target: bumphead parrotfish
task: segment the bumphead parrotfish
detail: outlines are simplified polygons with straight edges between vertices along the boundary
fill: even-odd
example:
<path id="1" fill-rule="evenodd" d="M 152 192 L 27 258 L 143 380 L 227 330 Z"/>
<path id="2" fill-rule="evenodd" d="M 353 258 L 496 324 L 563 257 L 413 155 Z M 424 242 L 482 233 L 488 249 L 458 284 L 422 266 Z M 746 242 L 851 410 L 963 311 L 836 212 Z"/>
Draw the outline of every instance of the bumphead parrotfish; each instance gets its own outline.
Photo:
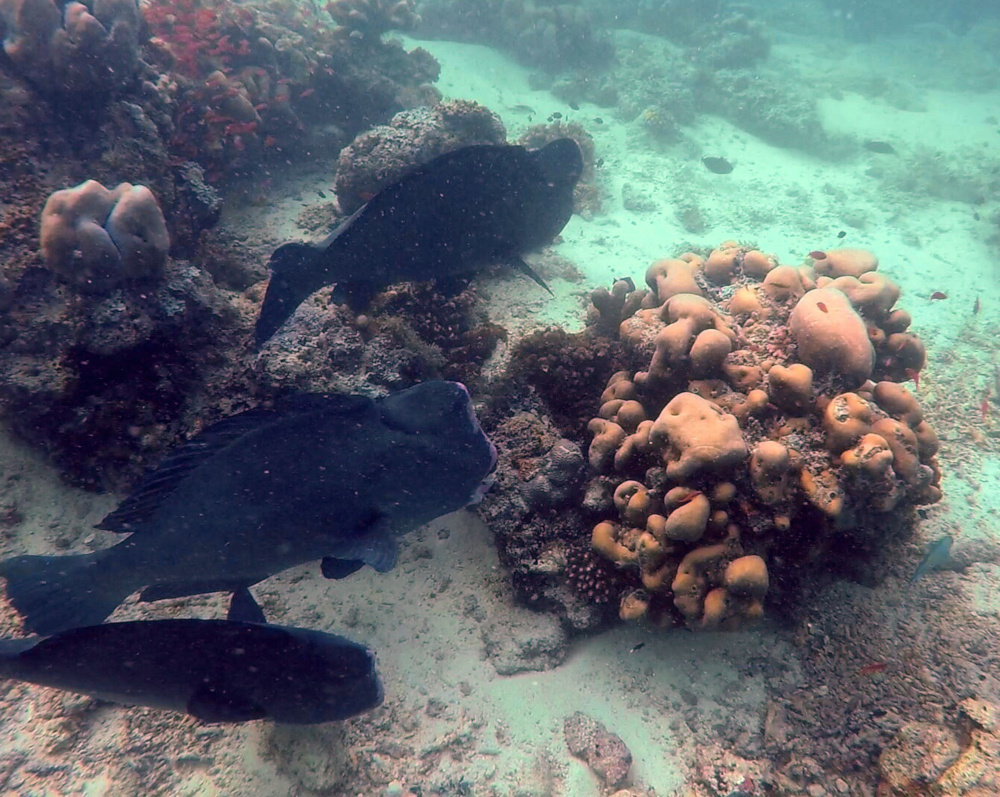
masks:
<path id="1" fill-rule="evenodd" d="M 140 589 L 144 601 L 245 588 L 290 567 L 322 558 L 325 576 L 339 579 L 368 564 L 381 573 L 394 567 L 397 555 L 396 536 L 478 500 L 497 453 L 477 421 L 467 389 L 457 382 L 430 381 L 378 400 L 356 395 L 302 394 L 277 401 L 272 409 L 255 409 L 232 416 L 204 430 L 166 459 L 98 528 L 132 535 L 119 544 L 90 554 L 62 556 L 20 556 L 0 562 L 0 576 L 7 578 L 7 595 L 29 631 L 44 634 L 101 622 L 130 594 Z"/>
<path id="2" fill-rule="evenodd" d="M 384 696 L 372 653 L 363 646 L 336 635 L 300 628 L 222 620 L 171 619 L 104 624 L 70 629 L 51 636 L 0 640 L 0 678 L 14 679 L 119 703 L 183 712 L 210 723 L 231 723 L 262 719 L 291 724 L 310 724 L 347 719 L 380 705 Z"/>
<path id="3" fill-rule="evenodd" d="M 583 157 L 578 142 L 564 137 L 533 151 L 514 145 L 477 145 L 454 150 L 417 167 L 379 192 L 319 244 L 292 242 L 276 248 L 269 262 L 271 275 L 254 334 L 258 347 L 267 341 L 309 295 L 324 286 L 337 283 L 338 300 L 347 300 L 356 310 L 364 306 L 375 291 L 399 281 L 421 281 L 472 273 L 497 262 L 520 269 L 547 290 L 547 286 L 522 259 L 522 255 L 550 243 L 566 225 L 573 212 L 573 190 L 583 171 Z"/>

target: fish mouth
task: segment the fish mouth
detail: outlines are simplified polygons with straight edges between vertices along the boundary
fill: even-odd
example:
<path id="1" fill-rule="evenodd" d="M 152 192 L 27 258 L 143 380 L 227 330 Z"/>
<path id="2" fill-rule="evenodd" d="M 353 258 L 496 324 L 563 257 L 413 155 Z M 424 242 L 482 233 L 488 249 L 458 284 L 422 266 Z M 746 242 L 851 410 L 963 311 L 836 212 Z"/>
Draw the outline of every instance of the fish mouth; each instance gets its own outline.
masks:
<path id="1" fill-rule="evenodd" d="M 494 473 L 498 463 L 498 452 L 496 447 L 490 439 L 484 435 L 484 437 L 489 445 L 491 457 L 490 467 L 487 474 L 473 492 L 467 505 L 474 506 L 482 502 L 496 480 Z"/>
<path id="2" fill-rule="evenodd" d="M 452 383 L 461 390 L 466 417 L 473 432 L 482 435 L 489 443 L 491 448 L 492 458 L 491 471 L 495 467 L 497 454 L 495 447 L 486 435 L 477 417 L 471 395 L 465 385 L 459 381 Z"/>
<path id="3" fill-rule="evenodd" d="M 491 473 L 477 486 L 470 497 L 467 501 L 466 506 L 470 507 L 479 505 L 484 500 L 486 495 L 492 487 L 495 482 L 495 478 Z"/>
<path id="4" fill-rule="evenodd" d="M 496 469 L 498 462 L 498 451 L 495 445 L 486 434 L 479 421 L 469 392 L 466 386 L 460 382 L 453 382 L 462 391 L 465 402 L 465 408 L 467 419 L 473 432 L 483 438 L 489 446 L 490 458 L 490 464 L 486 476 L 476 488 L 469 500 L 468 505 L 476 505 L 480 503 L 495 481 L 492 475 Z"/>

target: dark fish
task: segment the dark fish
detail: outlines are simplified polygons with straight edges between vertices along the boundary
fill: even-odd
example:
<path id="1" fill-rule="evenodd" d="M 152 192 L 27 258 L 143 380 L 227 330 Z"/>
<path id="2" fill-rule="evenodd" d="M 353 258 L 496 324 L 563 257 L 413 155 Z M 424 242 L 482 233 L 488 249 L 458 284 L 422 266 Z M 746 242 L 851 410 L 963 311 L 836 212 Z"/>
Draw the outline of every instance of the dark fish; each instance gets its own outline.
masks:
<path id="1" fill-rule="evenodd" d="M 603 118 L 599 117 L 595 117 L 594 119 L 594 123 L 599 125 L 603 124 Z"/>
<path id="2" fill-rule="evenodd" d="M 573 190 L 584 168 L 579 144 L 565 137 L 532 152 L 520 146 L 490 145 L 467 147 L 452 151 L 416 168 L 375 195 L 319 244 L 292 242 L 278 247 L 270 258 L 271 276 L 255 331 L 257 345 L 264 343 L 309 295 L 327 284 L 338 283 L 338 301 L 348 300 L 355 309 L 362 309 L 375 291 L 397 282 L 426 280 L 476 272 L 495 262 L 505 263 L 528 275 L 548 291 L 548 287 L 525 263 L 522 256 L 551 242 L 569 221 L 573 211 Z"/>
<path id="3" fill-rule="evenodd" d="M 939 569 L 949 561 L 953 538 L 949 535 L 945 535 L 929 545 L 924 556 L 919 564 L 910 580 L 911 585 L 923 576 L 935 570 Z"/>
<path id="4" fill-rule="evenodd" d="M 631 653 L 635 653 L 642 649 L 646 644 L 643 642 L 639 642 L 632 647 L 629 652 Z"/>
<path id="5" fill-rule="evenodd" d="M 558 112 L 553 112 L 550 118 L 550 120 L 558 120 L 562 118 L 562 113 L 557 111 Z"/>
<path id="6" fill-rule="evenodd" d="M 727 159 L 720 157 L 714 157 L 706 156 L 701 159 L 706 168 L 710 171 L 716 174 L 727 174 L 732 172 L 734 167 Z"/>
<path id="7" fill-rule="evenodd" d="M 568 103 L 568 105 L 572 110 L 580 110 L 580 107 L 578 103 L 572 101 Z"/>
<path id="8" fill-rule="evenodd" d="M 973 312 L 974 315 L 979 315 L 981 308 L 981 297 L 977 296 L 974 303 Z"/>
<path id="9" fill-rule="evenodd" d="M 896 152 L 893 146 L 888 141 L 873 139 L 864 140 L 863 146 L 868 150 L 874 153 L 881 154 L 895 154 Z"/>
<path id="10" fill-rule="evenodd" d="M 64 556 L 22 556 L 0 562 L 0 574 L 7 579 L 7 595 L 30 631 L 43 634 L 101 622 L 130 594 L 140 589 L 144 601 L 245 588 L 295 565 L 322 558 L 324 576 L 340 579 L 368 564 L 381 573 L 393 568 L 397 557 L 396 536 L 481 499 L 487 475 L 495 463 L 497 452 L 478 424 L 467 390 L 459 383 L 431 381 L 379 400 L 353 395 L 302 394 L 278 401 L 273 409 L 250 410 L 210 426 L 165 460 L 140 487 L 98 526 L 104 530 L 133 534 L 120 544 L 91 554 Z"/>
<path id="11" fill-rule="evenodd" d="M 372 653 L 363 646 L 336 635 L 299 628 L 223 620 L 174 619 L 103 624 L 70 629 L 51 636 L 0 640 L 0 677 L 83 694 L 117 703 L 181 712 L 210 723 L 233 723 L 264 719 L 280 723 L 311 724 L 347 719 L 380 705 L 384 696 Z"/>
<path id="12" fill-rule="evenodd" d="M 847 235 L 846 231 L 840 230 L 837 234 L 837 238 L 840 239 L 844 239 Z"/>

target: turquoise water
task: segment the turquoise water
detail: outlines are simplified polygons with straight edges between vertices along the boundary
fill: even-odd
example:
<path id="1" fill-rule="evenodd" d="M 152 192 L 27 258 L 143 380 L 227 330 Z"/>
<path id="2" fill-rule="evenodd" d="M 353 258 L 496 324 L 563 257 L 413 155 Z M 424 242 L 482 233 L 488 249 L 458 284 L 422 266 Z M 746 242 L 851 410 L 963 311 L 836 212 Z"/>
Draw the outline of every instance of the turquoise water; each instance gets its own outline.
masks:
<path id="1" fill-rule="evenodd" d="M 0 399 L 4 406 L 0 490 L 0 557 L 94 552 L 119 540 L 95 527 L 170 450 L 212 423 L 292 391 L 389 394 L 434 377 L 463 381 L 500 456 L 495 485 L 480 508 L 452 513 L 400 538 L 399 564 L 384 574 L 367 567 L 343 580 L 323 579 L 314 561 L 264 579 L 251 590 L 271 623 L 341 634 L 375 651 L 385 703 L 353 719 L 316 726 L 209 725 L 187 716 L 3 680 L 0 783 L 6 795 L 600 795 L 627 788 L 630 795 L 979 795 L 1000 793 L 996 712 L 1000 710 L 1000 543 L 997 536 L 1000 400 L 996 247 L 1000 244 L 1000 19 L 992 4 L 965 2 L 580 3 L 344 0 L 330 4 L 170 2 L 89 8 L 93 25 L 44 0 L 0 1 L 0 137 Z M 762 504 L 748 468 L 696 473 L 688 486 L 707 495 L 727 478 L 738 488 L 727 518 L 740 527 L 741 545 L 704 578 L 698 615 L 686 615 L 670 589 L 643 584 L 646 564 L 595 559 L 590 532 L 598 520 L 618 520 L 610 500 L 585 505 L 584 485 L 621 484 L 625 473 L 588 464 L 574 489 L 529 508 L 523 486 L 549 463 L 556 440 L 569 437 L 587 459 L 605 382 L 620 366 L 638 381 L 653 349 L 637 344 L 612 365 L 612 332 L 549 349 L 555 377 L 525 356 L 522 341 L 540 329 L 586 330 L 592 290 L 628 276 L 641 289 L 650 263 L 690 252 L 704 259 L 726 240 L 739 244 L 732 277 L 697 282 L 732 334 L 730 362 L 773 344 L 772 360 L 800 356 L 767 335 L 788 327 L 791 303 L 753 321 L 728 310 L 737 287 L 765 290 L 741 263 L 756 248 L 783 266 L 816 266 L 841 247 L 873 251 L 927 351 L 917 382 L 896 363 L 871 374 L 906 384 L 941 443 L 887 513 L 856 505 L 841 517 L 825 516 L 795 476 L 778 504 Z M 574 214 L 553 244 L 524 256 L 553 294 L 509 269 L 492 267 L 451 291 L 395 287 L 359 313 L 331 304 L 328 286 L 302 303 L 285 330 L 259 352 L 250 343 L 274 248 L 284 241 L 316 240 L 417 162 L 466 144 L 539 143 L 565 134 L 582 142 L 586 163 Z M 138 257 L 117 239 L 61 257 L 41 222 L 47 196 L 89 180 L 149 186 L 171 243 L 159 244 L 148 204 Z M 881 493 L 873 470 L 854 477 L 823 436 L 822 410 L 837 393 L 858 389 L 815 360 L 817 401 L 790 432 L 784 407 L 740 417 L 749 455 L 765 439 L 784 440 L 812 470 L 843 474 L 848 504 Z M 721 587 L 730 558 L 761 554 L 771 579 L 758 624 L 727 615 L 734 630 L 719 631 L 705 619 L 704 590 Z M 111 621 L 225 617 L 228 593 L 144 603 L 128 598 Z M 578 711 L 603 724 L 606 759 L 574 753 L 566 723 Z M 650 421 L 693 377 L 686 348 L 668 383 L 639 394 Z M 603 566 L 611 599 L 599 605 L 566 574 L 573 555 Z M 927 546 L 947 534 L 955 539 L 947 562 L 910 584 Z M 619 620 L 619 601 L 637 588 L 650 606 L 638 621 Z M 25 635 L 16 606 L 0 606 L 4 638 Z M 669 585 L 691 545 L 674 541 L 664 559 Z M 935 458 L 941 500 L 916 487 Z M 628 472 L 664 500 L 644 466 Z M 847 346 L 838 325 L 824 331 L 836 352 Z"/>

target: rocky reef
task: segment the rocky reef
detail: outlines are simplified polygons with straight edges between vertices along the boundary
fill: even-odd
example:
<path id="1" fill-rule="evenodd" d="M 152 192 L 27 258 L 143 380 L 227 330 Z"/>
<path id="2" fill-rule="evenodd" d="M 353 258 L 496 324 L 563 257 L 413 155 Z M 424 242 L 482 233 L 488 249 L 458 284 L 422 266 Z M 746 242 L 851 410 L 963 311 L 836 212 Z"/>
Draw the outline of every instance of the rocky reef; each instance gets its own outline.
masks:
<path id="1" fill-rule="evenodd" d="M 522 62 L 553 72 L 568 70 L 591 72 L 606 65 L 612 58 L 613 48 L 608 35 L 602 30 L 592 9 L 585 3 L 566 3 L 555 0 L 540 0 L 536 2 L 520 0 L 460 0 L 453 2 L 442 0 L 424 0 L 420 5 L 422 35 L 492 44 L 507 49 Z"/>
<path id="2" fill-rule="evenodd" d="M 383 34 L 416 23 L 411 2 L 335 2 L 320 21 L 312 8 L 287 8 L 265 3 L 235 6 L 206 0 L 136 3 L 131 0 L 60 4 L 47 0 L 4 0 L 0 5 L 0 133 L 5 143 L 0 160 L 0 190 L 5 196 L 0 245 L 0 393 L 16 433 L 49 453 L 73 482 L 97 488 L 121 486 L 207 420 L 227 415 L 290 386 L 281 367 L 254 366 L 245 346 L 254 284 L 265 276 L 261 263 L 266 254 L 204 236 L 216 223 L 235 178 L 266 186 L 270 169 L 296 158 L 333 160 L 356 135 L 410 107 L 436 102 L 437 62 L 422 49 L 408 52 Z M 423 316 L 428 329 L 434 319 L 449 318 L 451 360 L 432 343 L 418 349 L 406 364 L 371 354 L 374 381 L 414 380 L 452 364 L 462 373 L 466 355 L 481 363 L 503 331 L 482 326 L 469 298 L 447 299 Z M 400 321 L 392 334 L 379 321 L 366 332 L 369 346 L 411 335 Z"/>
<path id="3" fill-rule="evenodd" d="M 574 628 L 592 627 L 616 612 L 620 619 L 696 629 L 737 629 L 759 620 L 769 605 L 786 617 L 795 607 L 799 584 L 822 570 L 843 572 L 859 566 L 891 536 L 906 533 L 915 507 L 940 501 L 937 437 L 904 382 L 917 380 L 925 358 L 923 343 L 909 330 L 911 316 L 896 306 L 900 289 L 877 270 L 878 260 L 868 251 L 845 248 L 813 253 L 806 264 L 791 267 L 749 246 L 728 242 L 712 251 L 657 261 L 647 269 L 643 290 L 624 280 L 594 293 L 590 328 L 577 336 L 551 330 L 525 339 L 514 356 L 514 378 L 532 385 L 540 407 L 522 407 L 497 425 L 497 442 L 506 466 L 501 488 L 484 506 L 523 600 L 539 608 L 558 612 Z"/>
<path id="4" fill-rule="evenodd" d="M 423 164 L 440 155 L 460 147 L 481 144 L 500 144 L 506 142 L 506 130 L 500 118 L 486 107 L 474 102 L 458 100 L 398 113 L 386 124 L 377 126 L 363 133 L 342 150 L 339 157 L 335 189 L 341 211 L 347 214 L 354 212 L 370 197 L 399 178 L 416 164 Z"/>

